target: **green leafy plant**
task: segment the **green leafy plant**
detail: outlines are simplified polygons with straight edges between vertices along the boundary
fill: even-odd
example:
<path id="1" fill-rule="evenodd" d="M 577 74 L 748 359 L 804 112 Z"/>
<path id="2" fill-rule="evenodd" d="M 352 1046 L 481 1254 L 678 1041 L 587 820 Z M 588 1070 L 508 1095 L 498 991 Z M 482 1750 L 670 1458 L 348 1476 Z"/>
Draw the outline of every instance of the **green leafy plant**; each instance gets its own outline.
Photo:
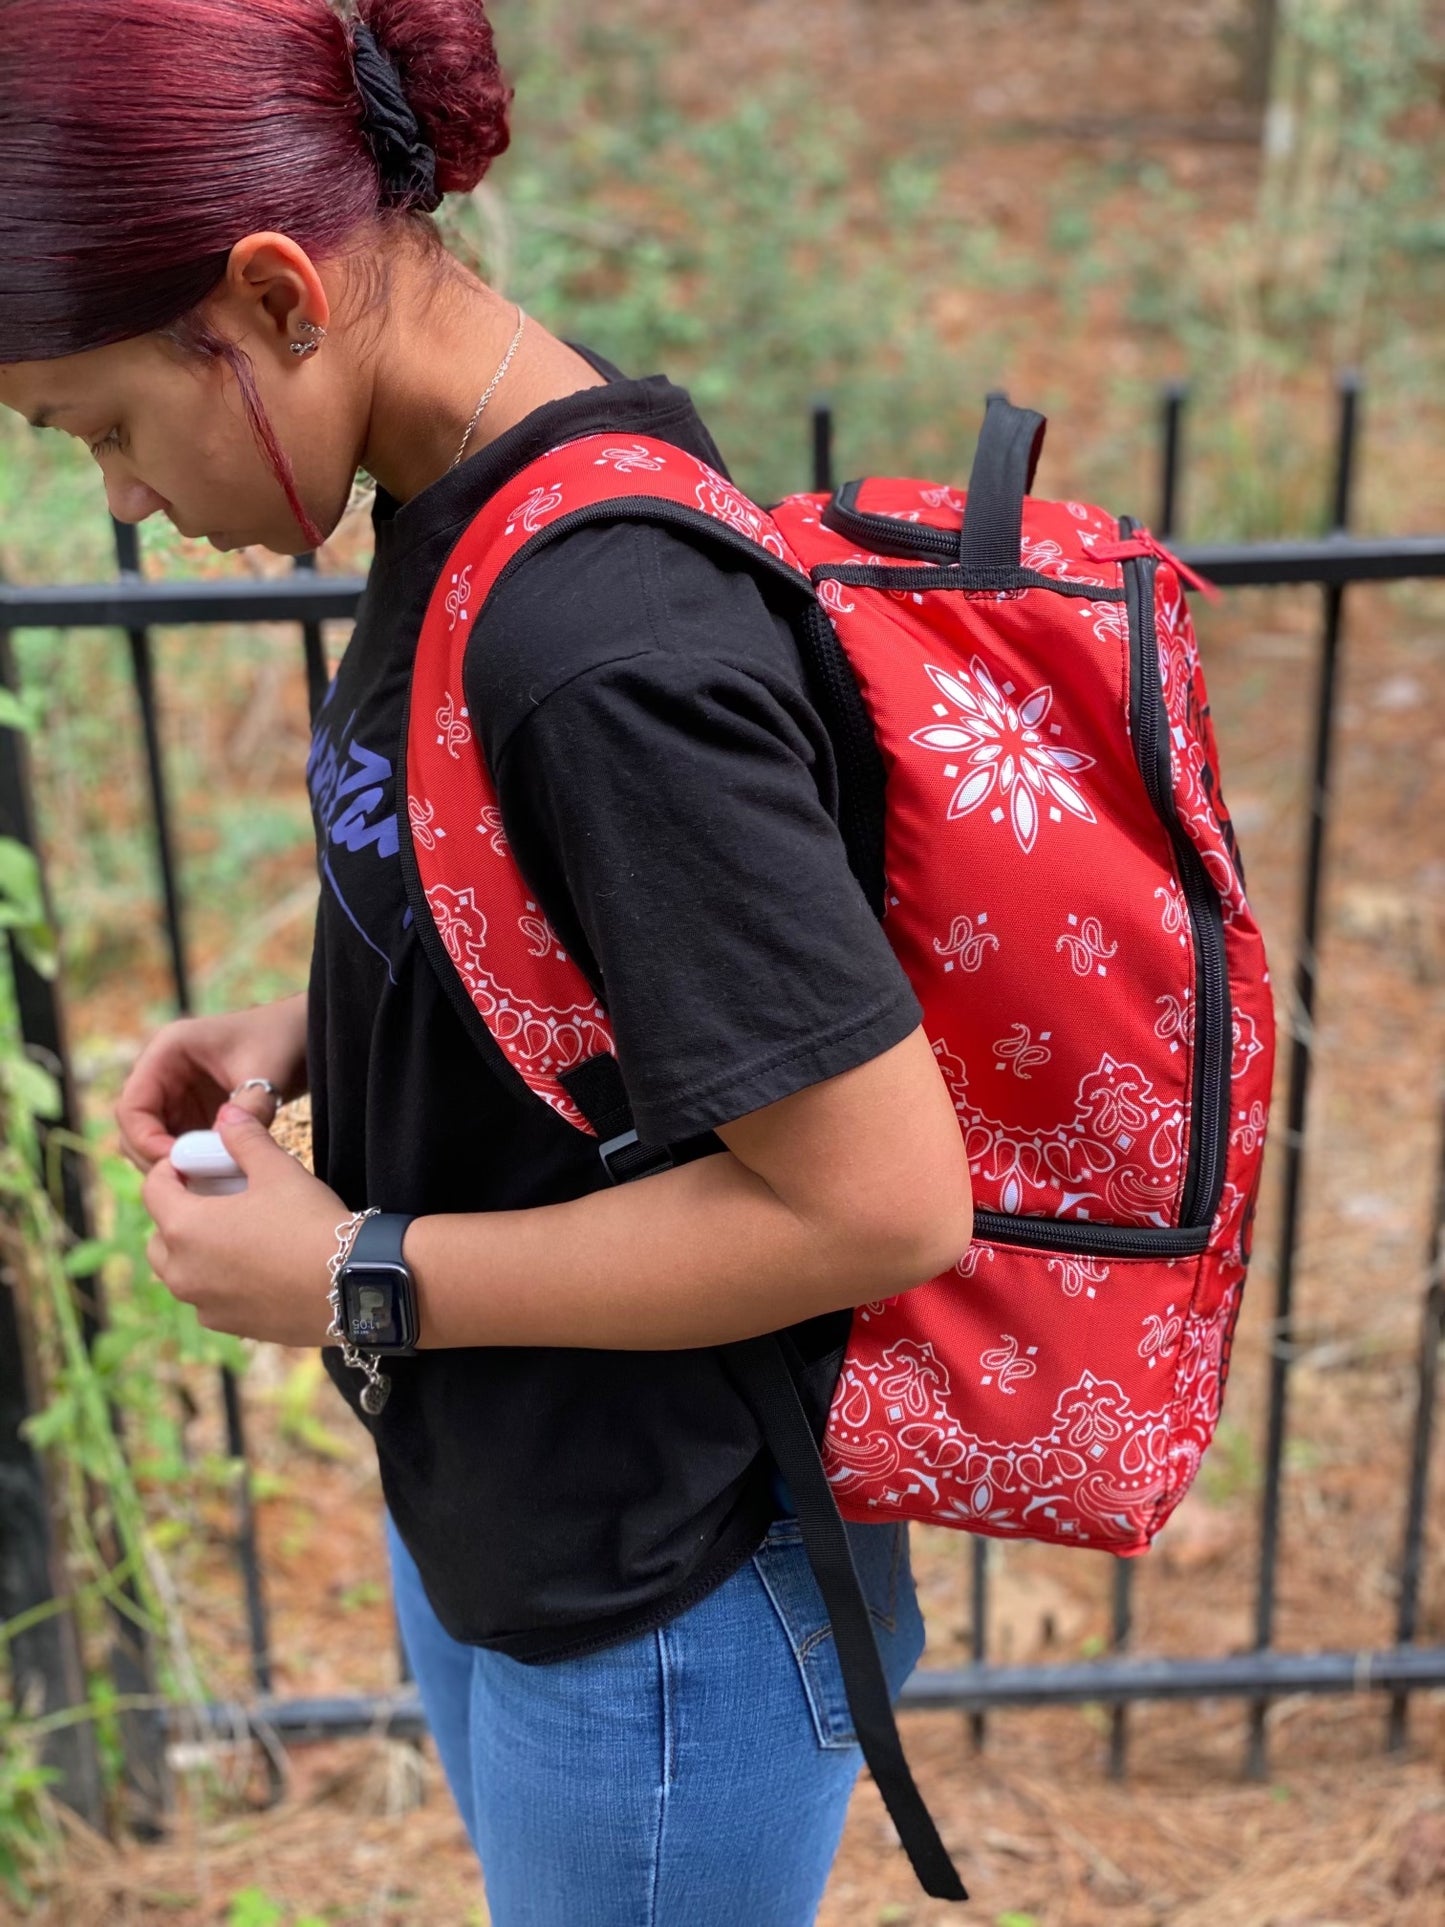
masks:
<path id="1" fill-rule="evenodd" d="M 231 1897 L 227 1915 L 227 1927 L 326 1927 L 326 1922 L 319 1916 L 312 1914 L 293 1916 L 260 1888 L 250 1887 Z"/>
<path id="2" fill-rule="evenodd" d="M 42 1396 L 40 1408 L 25 1424 L 28 1441 L 45 1456 L 65 1536 L 64 1563 L 74 1582 L 70 1593 L 0 1627 L 0 1668 L 19 1633 L 54 1612 L 73 1612 L 84 1646 L 97 1653 L 116 1614 L 138 1626 L 152 1639 L 160 1687 L 173 1697 L 198 1691 L 178 1625 L 168 1613 L 158 1533 L 148 1519 L 135 1467 L 157 1482 L 185 1474 L 175 1410 L 162 1420 L 165 1379 L 192 1364 L 245 1363 L 244 1348 L 202 1331 L 193 1314 L 161 1288 L 144 1259 L 150 1221 L 140 1202 L 140 1174 L 123 1159 L 97 1158 L 92 1143 L 60 1128 L 63 1107 L 56 1077 L 24 1045 L 7 953 L 0 948 L 0 1240 L 10 1289 L 21 1293 L 33 1337 Z M 84 1705 L 37 1717 L 0 1696 L 0 1882 L 17 1904 L 27 1904 L 31 1879 L 50 1842 L 47 1791 L 55 1775 L 39 1758 L 46 1736 L 61 1726 L 93 1721 L 102 1765 L 114 1781 L 122 1768 L 118 1720 L 126 1710 L 102 1664 L 89 1665 L 89 1697 Z M 56 974 L 56 946 L 35 856 L 13 840 L 0 839 L 0 929 L 11 932 L 23 954 L 46 977 Z M 79 1245 L 62 1216 L 60 1158 L 66 1149 L 93 1162 L 103 1235 Z M 93 1294 L 97 1278 L 112 1286 L 111 1323 L 88 1345 L 82 1294 Z M 29 716 L 7 700 L 0 724 L 28 728 Z M 116 1424 L 128 1417 L 129 1457 Z"/>
<path id="3" fill-rule="evenodd" d="M 50 1815 L 47 1791 L 57 1778 L 56 1770 L 41 1765 L 37 1757 L 38 1737 L 33 1724 L 20 1721 L 7 1698 L 0 1696 L 0 1894 L 7 1894 L 17 1906 L 26 1907 L 33 1898 L 31 1883 L 38 1869 L 43 1867 L 55 1844 L 55 1830 Z M 0 1656 L 6 1642 L 0 1628 Z"/>

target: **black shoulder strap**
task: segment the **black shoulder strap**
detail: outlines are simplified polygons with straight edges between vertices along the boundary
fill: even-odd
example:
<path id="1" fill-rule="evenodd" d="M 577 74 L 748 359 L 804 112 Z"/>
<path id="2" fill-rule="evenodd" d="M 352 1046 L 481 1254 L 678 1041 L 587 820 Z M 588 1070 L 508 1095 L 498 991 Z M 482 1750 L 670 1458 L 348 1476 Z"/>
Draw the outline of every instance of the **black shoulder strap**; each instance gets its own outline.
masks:
<path id="1" fill-rule="evenodd" d="M 867 1764 L 922 1887 L 933 1898 L 961 1902 L 969 1897 L 911 1774 L 902 1747 L 879 1651 L 847 1536 L 813 1436 L 781 1335 L 769 1335 L 724 1348 L 723 1355 L 754 1412 L 769 1448 L 792 1494 L 808 1554 L 832 1627 L 854 1729 Z"/>
<path id="2" fill-rule="evenodd" d="M 1010 579 L 1021 567 L 1023 499 L 1032 488 L 1044 440 L 1046 419 L 1033 411 L 1014 407 L 1001 392 L 990 393 L 968 491 L 960 541 L 960 564 L 982 581 Z"/>
<path id="3" fill-rule="evenodd" d="M 912 1777 L 903 1752 L 879 1651 L 847 1536 L 794 1375 L 790 1341 L 782 1334 L 771 1334 L 721 1348 L 722 1357 L 757 1420 L 763 1439 L 791 1492 L 807 1550 L 832 1627 L 853 1725 L 867 1764 L 924 1891 L 934 1898 L 963 1901 L 968 1896 Z M 599 1054 L 560 1079 L 603 1142 L 603 1163 L 615 1182 L 627 1182 L 667 1167 L 667 1153 L 651 1154 L 638 1143 L 619 1066 L 612 1056 Z"/>

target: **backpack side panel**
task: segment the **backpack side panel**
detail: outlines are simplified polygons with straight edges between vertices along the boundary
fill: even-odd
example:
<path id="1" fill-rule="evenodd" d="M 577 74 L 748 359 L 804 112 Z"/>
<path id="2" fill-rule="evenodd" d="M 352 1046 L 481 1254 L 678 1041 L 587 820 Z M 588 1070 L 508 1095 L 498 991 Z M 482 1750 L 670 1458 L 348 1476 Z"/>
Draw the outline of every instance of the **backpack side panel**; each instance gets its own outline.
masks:
<path id="1" fill-rule="evenodd" d="M 1242 1235 L 1258 1179 L 1274 1035 L 1262 951 L 1234 861 L 1189 616 L 1172 569 L 1100 562 L 1089 550 L 1118 526 L 1088 505 L 1025 502 L 1023 564 L 1059 587 L 961 592 L 898 553 L 958 527 L 964 498 L 928 483 L 869 482 L 854 506 L 902 525 L 880 555 L 821 523 L 816 497 L 780 504 L 778 525 L 809 564 L 870 712 L 889 771 L 887 929 L 914 985 L 970 1151 L 980 1231 L 955 1271 L 888 1302 L 859 1308 L 824 1451 L 845 1517 L 904 1516 L 1129 1553 L 1143 1550 L 1189 1485 L 1216 1422 L 1246 1256 Z M 1167 1233 L 1158 1251 L 1138 1252 L 1152 1225 Z"/>

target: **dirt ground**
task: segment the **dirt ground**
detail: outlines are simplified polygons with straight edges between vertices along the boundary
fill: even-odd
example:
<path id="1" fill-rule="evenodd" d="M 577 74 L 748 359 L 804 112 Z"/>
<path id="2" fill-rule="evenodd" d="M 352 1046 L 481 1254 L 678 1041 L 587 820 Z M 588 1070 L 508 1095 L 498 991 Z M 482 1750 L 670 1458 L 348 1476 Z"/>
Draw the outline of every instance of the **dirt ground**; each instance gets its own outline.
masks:
<path id="1" fill-rule="evenodd" d="M 1445 1085 L 1445 592 L 1412 585 L 1349 596 L 1302 1237 L 1276 1641 L 1288 1649 L 1366 1650 L 1391 1644 L 1419 1316 Z M 1126 1781 L 1106 1778 L 1107 1715 L 1096 1708 L 994 1715 L 981 1751 L 961 1715 L 910 1714 L 904 1739 L 976 1899 L 969 1918 L 1008 1927 L 1419 1927 L 1445 1919 L 1445 1696 L 1417 1700 L 1405 1753 L 1386 1755 L 1383 1703 L 1363 1696 L 1274 1703 L 1268 1783 L 1243 1780 L 1245 1709 L 1225 1702 L 1135 1708 Z M 676 81 L 701 107 L 804 39 L 815 51 L 820 83 L 857 105 L 882 147 L 923 125 L 957 141 L 956 187 L 1027 233 L 1043 175 L 1100 141 L 1149 143 L 1226 218 L 1249 204 L 1256 156 L 1240 135 L 1238 70 L 1215 30 L 1229 6 L 1120 0 L 833 0 L 688 11 L 691 46 Z M 76 1834 L 43 1921 L 214 1927 L 235 1891 L 254 1885 L 290 1910 L 359 1923 L 483 1923 L 476 1870 L 434 1764 L 424 1751 L 374 1740 L 294 1752 L 284 1802 L 261 1812 L 255 1760 L 220 1761 L 221 1790 L 183 1810 L 172 1842 L 115 1848 Z M 246 1381 L 281 1694 L 385 1690 L 397 1679 L 372 1470 L 344 1411 L 323 1385 L 305 1401 L 307 1360 L 269 1352 Z M 1287 1027 L 1320 602 L 1314 593 L 1249 592 L 1196 611 L 1234 813 Z M 1250 1645 L 1279 1174 L 1278 1134 L 1223 1424 L 1198 1486 L 1136 1573 L 1135 1648 L 1149 1652 L 1225 1654 Z M 1102 1556 L 1013 1546 L 992 1549 L 991 1657 L 1019 1662 L 1086 1657 L 1107 1645 L 1110 1565 Z M 871 1786 L 861 1785 L 821 1920 L 825 1927 L 919 1927 L 957 1915 L 920 1899 Z M 244 1693 L 244 1628 L 226 1505 L 217 1500 L 177 1566 L 198 1657 L 216 1694 Z M 961 1660 L 969 1638 L 967 1546 L 959 1535 L 915 1531 L 915 1559 L 929 1624 L 928 1665 Z M 101 1107 L 135 1046 L 144 984 L 134 976 L 97 987 L 73 1012 L 79 1053 Z M 1445 1455 L 1437 1438 L 1434 1520 L 1419 1638 L 1445 1644 Z M 270 934 L 267 955 L 303 983 L 309 921 L 301 915 Z M 272 739 L 306 744 L 305 714 L 291 688 L 272 693 Z M 1047 304 L 1020 318 L 1021 360 L 1047 364 Z M 1124 362 L 1142 352 L 1123 325 L 1101 328 L 1104 351 Z M 223 952 L 231 933 L 200 925 L 197 956 Z M 640 29 L 677 5 L 634 0 Z M 286 1424 L 300 1402 L 313 1415 L 306 1444 Z M 1435 487 L 1413 526 L 1445 522 Z"/>

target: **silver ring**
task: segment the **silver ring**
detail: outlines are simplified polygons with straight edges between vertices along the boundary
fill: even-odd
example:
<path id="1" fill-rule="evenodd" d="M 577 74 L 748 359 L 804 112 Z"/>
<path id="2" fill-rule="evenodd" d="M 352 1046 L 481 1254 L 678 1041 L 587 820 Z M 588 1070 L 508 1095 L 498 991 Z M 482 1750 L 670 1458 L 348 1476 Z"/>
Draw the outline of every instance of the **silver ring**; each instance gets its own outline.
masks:
<path id="1" fill-rule="evenodd" d="M 244 1090 L 256 1087 L 263 1088 L 273 1096 L 279 1105 L 284 1104 L 285 1100 L 282 1092 L 269 1080 L 262 1077 L 249 1079 L 228 1094 L 233 1102 Z"/>

